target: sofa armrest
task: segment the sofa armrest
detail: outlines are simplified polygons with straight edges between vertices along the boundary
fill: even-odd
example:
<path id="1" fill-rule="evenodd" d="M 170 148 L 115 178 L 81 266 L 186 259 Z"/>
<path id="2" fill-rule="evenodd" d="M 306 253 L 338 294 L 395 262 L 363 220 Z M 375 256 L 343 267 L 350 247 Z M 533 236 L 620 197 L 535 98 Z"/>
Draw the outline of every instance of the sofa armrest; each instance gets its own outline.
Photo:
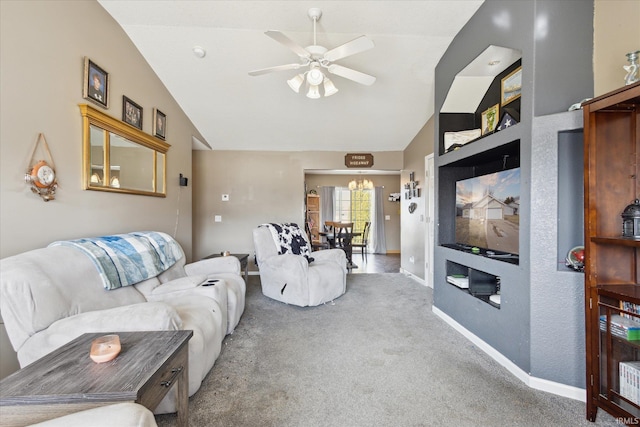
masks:
<path id="1" fill-rule="evenodd" d="M 151 291 L 151 295 L 158 295 L 165 294 L 182 291 L 191 290 L 196 288 L 201 285 L 207 281 L 207 275 L 194 275 L 192 276 L 187 276 L 164 283 L 158 285 Z M 147 298 L 148 300 L 148 295 L 145 295 Z"/>
<path id="2" fill-rule="evenodd" d="M 197 275 L 208 275 L 220 273 L 232 273 L 240 275 L 241 267 L 239 260 L 236 257 L 230 256 L 220 257 L 204 259 L 193 263 L 188 264 L 184 267 L 186 274 L 190 276 Z"/>
<path id="3" fill-rule="evenodd" d="M 32 362 L 83 334 L 91 332 L 106 333 L 137 331 L 179 330 L 182 326 L 182 321 L 177 312 L 171 305 L 163 302 L 146 302 L 108 309 L 91 311 L 60 319 L 53 323 L 47 328 L 30 337 L 18 351 L 18 356 L 21 367 Z"/>

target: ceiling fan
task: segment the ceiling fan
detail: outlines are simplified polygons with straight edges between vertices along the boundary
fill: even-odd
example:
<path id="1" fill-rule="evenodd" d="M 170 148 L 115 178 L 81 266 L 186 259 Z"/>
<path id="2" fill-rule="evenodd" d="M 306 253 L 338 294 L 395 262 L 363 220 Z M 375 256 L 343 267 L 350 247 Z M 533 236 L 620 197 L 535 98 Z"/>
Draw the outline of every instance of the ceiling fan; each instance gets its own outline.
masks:
<path id="1" fill-rule="evenodd" d="M 374 47 L 374 43 L 365 36 L 361 36 L 330 50 L 316 43 L 316 24 L 322 15 L 321 8 L 310 8 L 307 15 L 313 20 L 313 45 L 303 48 L 281 32 L 276 30 L 268 30 L 265 34 L 287 47 L 299 56 L 300 62 L 288 64 L 251 71 L 248 75 L 257 76 L 271 72 L 298 69 L 309 66 L 308 70 L 286 81 L 293 90 L 298 94 L 301 87 L 306 78 L 309 89 L 306 97 L 316 99 L 321 97 L 319 87 L 323 85 L 325 97 L 335 94 L 338 90 L 333 83 L 323 72 L 323 68 L 331 73 L 367 86 L 375 83 L 376 77 L 333 63 L 336 61 L 349 56 L 366 51 Z"/>

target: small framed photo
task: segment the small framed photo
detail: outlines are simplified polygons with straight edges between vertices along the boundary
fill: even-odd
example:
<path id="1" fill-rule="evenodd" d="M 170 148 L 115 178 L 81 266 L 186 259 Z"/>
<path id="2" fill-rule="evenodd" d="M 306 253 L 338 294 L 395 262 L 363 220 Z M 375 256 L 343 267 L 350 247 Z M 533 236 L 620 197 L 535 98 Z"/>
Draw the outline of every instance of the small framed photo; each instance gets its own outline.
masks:
<path id="1" fill-rule="evenodd" d="M 143 111 L 142 107 L 127 97 L 123 95 L 123 101 L 122 120 L 126 123 L 135 127 L 142 130 L 142 121 L 143 117 L 142 115 Z"/>
<path id="2" fill-rule="evenodd" d="M 154 136 L 160 138 L 164 140 L 166 136 L 166 130 L 167 120 L 166 115 L 159 110 L 155 108 L 153 110 L 153 132 Z"/>
<path id="3" fill-rule="evenodd" d="M 481 122 L 482 135 L 488 134 L 494 132 L 498 124 L 499 116 L 499 104 L 497 104 L 482 112 L 481 118 Z"/>
<path id="4" fill-rule="evenodd" d="M 107 109 L 109 108 L 109 73 L 95 63 L 86 56 L 84 59 L 84 71 L 83 94 L 83 98 L 91 101 Z"/>
<path id="5" fill-rule="evenodd" d="M 501 100 L 500 105 L 503 106 L 513 101 L 521 96 L 522 82 L 522 67 L 520 66 L 501 80 Z"/>

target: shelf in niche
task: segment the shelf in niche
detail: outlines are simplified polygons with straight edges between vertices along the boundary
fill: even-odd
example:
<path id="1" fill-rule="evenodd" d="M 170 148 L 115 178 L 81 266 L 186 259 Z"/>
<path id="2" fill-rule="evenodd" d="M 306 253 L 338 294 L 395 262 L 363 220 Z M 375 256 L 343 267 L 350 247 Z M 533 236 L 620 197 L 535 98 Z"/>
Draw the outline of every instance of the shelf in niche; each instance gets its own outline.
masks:
<path id="1" fill-rule="evenodd" d="M 490 305 L 495 308 L 500 309 L 500 277 L 462 264 L 447 260 L 446 263 L 447 279 L 447 283 L 451 286 L 480 300 Z M 465 284 L 461 286 L 457 281 L 463 281 Z"/>
<path id="2" fill-rule="evenodd" d="M 470 246 L 453 243 L 454 244 L 443 244 L 440 246 L 451 249 L 472 255 L 506 263 L 514 265 L 519 265 L 519 257 L 515 255 L 493 251 L 489 251 L 480 247 L 478 253 L 473 253 Z M 486 252 L 493 252 L 493 255 L 490 255 Z"/>
<path id="3" fill-rule="evenodd" d="M 517 140 L 519 143 L 520 137 L 520 133 L 518 125 L 509 128 L 480 138 L 463 146 L 458 149 L 440 155 L 439 160 L 440 166 L 458 162 L 466 158 L 481 155 L 488 151 L 501 149 L 499 147 L 507 146 Z"/>

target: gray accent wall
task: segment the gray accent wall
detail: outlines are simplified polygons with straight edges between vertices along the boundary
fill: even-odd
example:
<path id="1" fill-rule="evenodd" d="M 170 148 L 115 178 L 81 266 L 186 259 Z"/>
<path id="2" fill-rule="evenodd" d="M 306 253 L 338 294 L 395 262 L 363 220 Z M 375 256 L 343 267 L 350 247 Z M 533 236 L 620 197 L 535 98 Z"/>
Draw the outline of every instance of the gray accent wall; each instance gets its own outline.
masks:
<path id="1" fill-rule="evenodd" d="M 572 387 L 584 388 L 584 333 L 582 276 L 557 264 L 563 256 L 557 252 L 576 234 L 558 232 L 558 176 L 559 160 L 558 139 L 580 139 L 580 112 L 565 113 L 570 105 L 593 95 L 593 1 L 544 1 L 540 0 L 511 2 L 487 0 L 456 37 L 435 70 L 435 107 L 436 225 L 434 289 L 434 306 L 458 324 L 490 346 L 528 375 Z M 519 124 L 471 143 L 454 152 L 443 154 L 439 146 L 441 129 L 438 115 L 455 76 L 491 44 L 522 51 L 522 92 Z M 477 164 L 491 160 L 492 153 L 511 147 L 519 147 L 521 178 L 519 261 L 516 265 L 442 246 L 446 243 L 455 243 L 455 180 L 476 175 Z M 501 277 L 501 304 L 499 309 L 447 283 L 447 268 L 453 263 Z M 577 215 L 581 207 L 572 206 Z"/>

